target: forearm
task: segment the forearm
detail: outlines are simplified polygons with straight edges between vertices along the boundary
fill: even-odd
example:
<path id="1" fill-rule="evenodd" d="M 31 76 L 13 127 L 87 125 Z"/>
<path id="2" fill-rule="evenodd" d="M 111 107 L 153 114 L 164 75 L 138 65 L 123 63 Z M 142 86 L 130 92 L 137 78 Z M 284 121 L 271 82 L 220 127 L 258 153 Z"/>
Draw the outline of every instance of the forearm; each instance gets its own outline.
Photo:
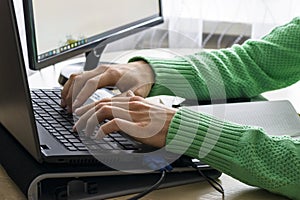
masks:
<path id="1" fill-rule="evenodd" d="M 178 153 L 187 155 L 198 158 L 215 168 L 245 183 L 266 189 L 272 192 L 282 194 L 294 199 L 300 199 L 300 193 L 297 191 L 300 186 L 300 141 L 295 141 L 286 137 L 270 137 L 266 135 L 262 129 L 225 122 L 216 119 L 207 115 L 191 111 L 187 109 L 180 109 L 176 114 L 171 123 L 167 138 L 167 150 Z"/>
<path id="2" fill-rule="evenodd" d="M 287 25 L 274 29 L 271 33 L 260 40 L 249 40 L 242 45 L 235 45 L 231 48 L 211 51 L 204 51 L 188 56 L 177 57 L 173 59 L 144 58 L 134 58 L 137 59 L 144 59 L 150 64 L 155 74 L 155 84 L 151 91 L 150 96 L 161 94 L 168 94 L 181 96 L 190 99 L 207 100 L 214 99 L 248 97 L 257 96 L 263 92 L 282 88 L 297 82 L 300 78 L 300 18 L 297 18 Z"/>

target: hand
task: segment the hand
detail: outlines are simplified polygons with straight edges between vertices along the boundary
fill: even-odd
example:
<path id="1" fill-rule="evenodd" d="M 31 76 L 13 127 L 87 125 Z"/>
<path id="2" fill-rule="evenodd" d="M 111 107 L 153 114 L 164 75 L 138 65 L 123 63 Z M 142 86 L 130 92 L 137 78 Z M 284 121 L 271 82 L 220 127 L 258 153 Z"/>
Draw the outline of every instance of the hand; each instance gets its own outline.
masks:
<path id="1" fill-rule="evenodd" d="M 177 110 L 172 108 L 168 108 L 162 104 L 153 104 L 138 96 L 134 96 L 132 97 L 115 97 L 108 99 L 104 99 L 98 102 L 78 108 L 75 112 L 80 117 L 73 128 L 78 131 L 85 130 L 85 135 L 90 135 L 95 132 L 95 127 L 106 119 L 110 120 L 102 125 L 101 125 L 95 136 L 96 138 L 101 139 L 106 135 L 115 131 L 121 131 L 135 138 L 136 140 L 149 145 L 157 147 L 164 147 L 168 130 L 171 121 Z"/>
<path id="2" fill-rule="evenodd" d="M 154 76 L 153 72 L 151 68 L 146 62 L 142 61 L 137 61 L 130 63 L 126 64 L 110 65 L 101 65 L 93 70 L 84 72 L 80 74 L 73 74 L 65 84 L 61 94 L 61 107 L 67 107 L 68 112 L 71 112 L 83 104 L 97 89 L 102 88 L 108 86 L 115 86 L 123 93 L 129 90 L 133 91 L 135 95 L 146 97 L 149 93 L 154 82 Z"/>

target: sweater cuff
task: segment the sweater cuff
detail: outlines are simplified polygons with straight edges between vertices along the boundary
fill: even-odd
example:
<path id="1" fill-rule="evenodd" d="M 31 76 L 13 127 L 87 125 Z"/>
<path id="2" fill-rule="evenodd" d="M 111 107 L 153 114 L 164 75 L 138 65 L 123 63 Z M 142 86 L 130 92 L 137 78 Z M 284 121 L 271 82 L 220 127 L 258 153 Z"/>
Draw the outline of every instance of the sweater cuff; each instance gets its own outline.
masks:
<path id="1" fill-rule="evenodd" d="M 175 115 L 170 125 L 166 141 L 166 149 L 169 151 L 180 154 L 184 154 L 201 160 L 202 161 L 207 163 L 214 168 L 226 173 L 230 174 L 230 171 L 233 157 L 242 134 L 246 131 L 247 127 L 236 124 L 225 122 L 208 115 L 192 111 L 186 108 L 181 108 Z"/>
<path id="2" fill-rule="evenodd" d="M 128 61 L 131 62 L 139 60 L 143 60 L 148 63 L 152 68 L 154 72 L 155 76 L 155 84 L 150 92 L 149 96 L 164 95 L 170 95 L 183 97 L 189 99 L 210 99 L 204 95 L 209 93 L 208 92 L 206 84 L 201 84 L 201 77 L 199 77 L 199 73 L 195 67 L 184 57 L 177 57 L 170 59 L 159 59 L 147 57 L 134 57 Z"/>

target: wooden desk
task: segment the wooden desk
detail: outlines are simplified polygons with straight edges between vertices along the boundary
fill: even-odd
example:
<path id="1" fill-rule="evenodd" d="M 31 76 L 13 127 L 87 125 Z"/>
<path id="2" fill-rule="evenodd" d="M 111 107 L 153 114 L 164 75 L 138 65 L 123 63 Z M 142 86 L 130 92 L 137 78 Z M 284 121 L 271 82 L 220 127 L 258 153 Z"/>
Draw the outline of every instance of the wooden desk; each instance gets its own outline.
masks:
<path id="1" fill-rule="evenodd" d="M 159 199 L 168 200 L 208 200 L 221 200 L 221 195 L 215 190 L 206 182 L 197 182 L 199 183 L 190 184 L 169 188 L 157 190 L 144 197 L 143 199 L 148 200 L 161 200 Z M 220 181 L 225 191 L 225 199 L 228 200 L 271 200 L 286 200 L 288 199 L 268 192 L 264 190 L 248 186 L 224 174 L 220 177 Z M 24 200 L 26 199 L 17 186 L 12 181 L 7 175 L 4 169 L 0 165 L 0 200 Z M 122 197 L 113 198 L 110 200 L 124 200 L 131 196 L 130 195 Z"/>

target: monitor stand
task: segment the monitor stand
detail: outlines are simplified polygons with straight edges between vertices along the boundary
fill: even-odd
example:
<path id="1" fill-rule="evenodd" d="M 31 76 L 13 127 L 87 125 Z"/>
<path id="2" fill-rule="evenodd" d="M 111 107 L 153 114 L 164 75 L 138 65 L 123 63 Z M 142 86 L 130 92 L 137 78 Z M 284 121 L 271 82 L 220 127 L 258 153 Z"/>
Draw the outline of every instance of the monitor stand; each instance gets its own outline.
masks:
<path id="1" fill-rule="evenodd" d="M 81 60 L 75 59 L 74 60 L 73 64 L 72 62 L 63 67 L 61 70 L 58 81 L 60 85 L 64 85 L 72 74 L 91 70 L 95 68 L 100 64 L 114 64 L 110 62 L 103 62 L 99 63 L 100 58 L 106 46 L 107 45 L 105 45 L 98 48 L 95 48 L 91 51 L 85 53 L 85 59 L 79 59 Z"/>

